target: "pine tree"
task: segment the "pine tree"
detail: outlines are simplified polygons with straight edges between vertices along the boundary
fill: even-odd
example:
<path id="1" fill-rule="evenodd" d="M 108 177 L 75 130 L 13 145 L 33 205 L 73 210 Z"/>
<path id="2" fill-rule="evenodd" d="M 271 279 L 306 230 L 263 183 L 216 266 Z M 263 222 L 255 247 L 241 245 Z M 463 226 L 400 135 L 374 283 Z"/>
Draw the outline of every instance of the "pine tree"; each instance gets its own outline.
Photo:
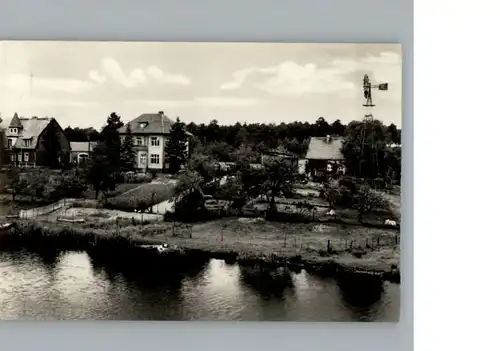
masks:
<path id="1" fill-rule="evenodd" d="M 187 134 L 185 130 L 185 124 L 183 123 L 177 118 L 176 122 L 172 125 L 169 138 L 166 146 L 167 160 L 169 164 L 169 171 L 174 174 L 177 174 L 180 170 L 182 165 L 184 165 L 187 161 Z"/>
<path id="2" fill-rule="evenodd" d="M 120 155 L 121 161 L 121 166 L 124 171 L 131 171 L 135 169 L 136 163 L 136 153 L 134 149 L 134 142 L 131 130 L 130 124 L 127 124 L 126 130 L 126 134 L 123 142 L 121 145 L 121 151 Z"/>
<path id="3" fill-rule="evenodd" d="M 95 147 L 93 153 L 90 164 L 87 167 L 87 181 L 91 184 L 95 191 L 95 199 L 97 200 L 100 193 L 105 191 L 114 189 L 116 182 L 115 174 L 111 172 L 111 166 L 109 165 L 105 143 L 104 141 L 100 141 Z"/>
<path id="4" fill-rule="evenodd" d="M 46 128 L 44 134 L 41 144 L 43 148 L 43 152 L 39 153 L 40 164 L 47 167 L 52 168 L 60 168 L 61 166 L 62 157 L 61 146 L 58 135 L 58 128 L 52 120 Z"/>
<path id="5" fill-rule="evenodd" d="M 117 114 L 113 112 L 107 119 L 107 123 L 104 127 L 101 134 L 102 138 L 104 142 L 104 148 L 106 155 L 108 164 L 110 168 L 110 172 L 114 173 L 119 171 L 121 163 L 120 154 L 120 146 L 121 144 L 118 129 L 122 127 L 123 123 L 120 118 Z"/>

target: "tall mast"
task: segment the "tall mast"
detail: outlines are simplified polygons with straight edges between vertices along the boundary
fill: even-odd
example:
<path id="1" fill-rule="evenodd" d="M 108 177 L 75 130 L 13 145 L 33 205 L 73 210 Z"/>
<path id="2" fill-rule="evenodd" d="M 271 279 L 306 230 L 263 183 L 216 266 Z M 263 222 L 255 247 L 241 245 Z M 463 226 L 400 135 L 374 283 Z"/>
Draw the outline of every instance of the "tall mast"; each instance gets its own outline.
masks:
<path id="1" fill-rule="evenodd" d="M 366 73 L 363 78 L 363 90 L 365 102 L 362 106 L 366 107 L 367 112 L 363 118 L 363 126 L 361 138 L 361 150 L 359 170 L 361 175 L 362 167 L 363 155 L 366 145 L 370 143 L 371 147 L 373 160 L 376 165 L 378 176 L 378 153 L 376 149 L 376 143 L 374 127 L 373 123 L 374 119 L 373 115 L 371 112 L 372 108 L 375 107 L 372 100 L 372 90 L 374 89 L 384 91 L 388 91 L 388 83 L 372 84 L 368 75 Z"/>

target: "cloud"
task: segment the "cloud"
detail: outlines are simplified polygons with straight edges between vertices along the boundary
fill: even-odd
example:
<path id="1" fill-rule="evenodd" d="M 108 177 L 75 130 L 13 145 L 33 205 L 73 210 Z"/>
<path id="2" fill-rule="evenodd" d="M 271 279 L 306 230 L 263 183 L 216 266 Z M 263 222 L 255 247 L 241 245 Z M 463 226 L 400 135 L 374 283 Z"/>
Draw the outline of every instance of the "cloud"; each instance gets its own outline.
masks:
<path id="1" fill-rule="evenodd" d="M 258 104 L 262 104 L 264 102 L 259 100 L 250 98 L 242 98 L 220 97 L 207 97 L 203 98 L 199 98 L 194 100 L 197 104 L 204 106 L 214 106 L 221 107 L 228 106 L 226 107 L 236 106 L 234 107 L 241 106 L 250 106 Z"/>
<path id="2" fill-rule="evenodd" d="M 86 101 L 76 100 L 62 99 L 64 100 L 58 99 L 36 98 L 30 98 L 23 101 L 22 103 L 37 106 L 45 106 L 68 107 L 89 107 L 98 106 L 99 104 L 93 101 Z"/>
<path id="3" fill-rule="evenodd" d="M 158 67 L 154 66 L 150 66 L 147 70 L 149 76 L 156 80 L 156 81 L 171 84 L 176 84 L 186 86 L 190 85 L 191 83 L 189 79 L 186 76 L 178 74 L 167 74 L 161 71 Z"/>
<path id="4" fill-rule="evenodd" d="M 42 91 L 62 92 L 75 94 L 84 92 L 92 88 L 93 86 L 92 82 L 74 79 L 50 78 L 41 77 L 19 74 L 11 74 L 5 76 L 0 82 L 0 86 L 7 89 L 21 91 L 26 90 L 26 92 L 33 91 L 33 92 Z"/>
<path id="5" fill-rule="evenodd" d="M 112 58 L 101 58 L 99 70 L 93 70 L 89 72 L 89 77 L 96 82 L 101 83 L 108 77 L 116 83 L 125 87 L 130 88 L 153 82 L 160 83 L 187 86 L 191 84 L 190 80 L 186 76 L 179 74 L 172 74 L 163 72 L 161 69 L 155 66 L 150 66 L 144 69 L 142 68 L 135 68 L 128 74 L 124 71 L 119 62 Z"/>
<path id="6" fill-rule="evenodd" d="M 152 106 L 163 107 L 184 107 L 188 106 L 193 107 L 243 107 L 256 105 L 265 103 L 265 101 L 249 98 L 221 97 L 201 97 L 199 98 L 190 99 L 184 100 L 135 100 L 129 101 L 129 103 Z"/>
<path id="7" fill-rule="evenodd" d="M 272 94 L 283 95 L 300 95 L 308 93 L 330 93 L 350 89 L 354 89 L 354 84 L 340 76 L 340 72 L 336 67 L 330 68 L 318 68 L 315 64 L 311 63 L 304 65 L 300 65 L 294 62 L 285 62 L 278 66 L 276 74 L 272 77 L 257 85 L 259 88 Z"/>
<path id="8" fill-rule="evenodd" d="M 89 73 L 89 78 L 95 82 L 101 84 L 106 81 L 107 78 L 106 77 L 95 70 L 91 70 Z"/>
<path id="9" fill-rule="evenodd" d="M 309 63 L 302 65 L 292 61 L 286 61 L 274 67 L 260 68 L 249 68 L 238 71 L 233 74 L 233 80 L 222 84 L 220 88 L 224 90 L 230 90 L 239 88 L 248 79 L 252 76 L 259 78 L 266 78 L 260 82 L 254 83 L 256 87 L 269 93 L 279 95 L 299 95 L 307 93 L 328 93 L 353 88 L 353 84 L 345 80 L 340 74 L 344 73 L 335 65 L 327 68 L 319 68 L 315 63 Z"/>
<path id="10" fill-rule="evenodd" d="M 369 55 L 362 58 L 361 61 L 362 62 L 366 64 L 373 64 L 380 65 L 378 64 L 389 65 L 400 65 L 401 63 L 401 57 L 399 54 L 392 52 L 383 52 L 378 55 Z"/>
<path id="11" fill-rule="evenodd" d="M 250 67 L 235 72 L 232 76 L 232 80 L 221 85 L 220 90 L 233 90 L 242 87 L 244 83 L 253 78 L 253 86 L 259 89 L 275 95 L 300 95 L 309 93 L 319 94 L 355 91 L 356 85 L 349 76 L 358 71 L 369 71 L 376 72 L 375 78 L 395 80 L 401 75 L 401 58 L 399 54 L 391 52 L 383 52 L 378 55 L 369 55 L 358 59 L 342 58 L 334 60 L 324 67 L 320 67 L 312 62 L 302 65 L 292 61 L 285 61 L 276 66 L 263 68 Z"/>
<path id="12" fill-rule="evenodd" d="M 259 68 L 251 67 L 235 72 L 233 75 L 233 80 L 229 82 L 222 84 L 220 88 L 224 90 L 232 90 L 240 87 L 247 78 L 248 77 L 254 74 L 271 74 L 276 72 L 277 68 L 273 67 L 267 68 Z"/>

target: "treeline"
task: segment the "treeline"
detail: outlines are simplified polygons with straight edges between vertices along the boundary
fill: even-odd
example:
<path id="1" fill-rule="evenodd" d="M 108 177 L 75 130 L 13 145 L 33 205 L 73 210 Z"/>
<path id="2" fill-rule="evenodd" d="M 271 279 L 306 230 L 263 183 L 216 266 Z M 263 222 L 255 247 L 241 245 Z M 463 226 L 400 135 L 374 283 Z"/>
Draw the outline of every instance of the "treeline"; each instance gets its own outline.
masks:
<path id="1" fill-rule="evenodd" d="M 193 122 L 185 125 L 186 130 L 194 135 L 197 143 L 201 144 L 210 154 L 220 161 L 225 162 L 234 161 L 234 155 L 237 149 L 243 145 L 250 148 L 253 152 L 251 157 L 256 163 L 262 152 L 278 148 L 282 148 L 303 158 L 307 152 L 310 137 L 322 137 L 329 135 L 345 137 L 349 126 L 338 120 L 330 123 L 320 116 L 315 123 L 302 122 L 282 123 L 278 124 L 238 123 L 231 125 L 219 125 L 218 121 L 214 120 L 208 124 L 197 124 Z M 99 132 L 93 128 L 72 128 L 68 126 L 64 131 L 70 141 L 97 141 L 102 139 Z M 401 144 L 401 130 L 392 124 L 384 127 L 384 142 L 391 144 Z"/>
<path id="2" fill-rule="evenodd" d="M 392 183 L 399 183 L 401 174 L 401 148 L 391 146 L 401 144 L 401 131 L 393 124 L 386 126 L 380 120 L 367 121 L 353 121 L 344 126 L 338 119 L 331 124 L 321 116 L 315 123 L 301 122 L 274 124 L 247 124 L 221 125 L 215 120 L 208 124 L 185 124 L 178 119 L 172 127 L 171 137 L 167 146 L 167 154 L 170 159 L 171 173 L 177 173 L 187 161 L 183 152 L 187 137 L 183 131 L 188 131 L 195 137 L 191 139 L 191 149 L 202 153 L 219 162 L 237 162 L 243 153 L 246 159 L 253 163 L 259 163 L 262 152 L 280 148 L 304 157 L 308 149 L 310 137 L 330 135 L 342 136 L 344 140 L 342 150 L 348 175 L 360 178 L 380 178 Z M 122 144 L 117 130 L 125 124 L 115 112 L 108 117 L 105 127 L 99 132 L 92 128 L 82 129 L 69 127 L 65 130 L 70 141 L 94 140 L 99 141 L 92 160 L 95 166 L 90 177 L 96 188 L 107 187 L 101 174 L 113 174 L 134 169 L 135 159 L 132 135 L 128 132 Z"/>

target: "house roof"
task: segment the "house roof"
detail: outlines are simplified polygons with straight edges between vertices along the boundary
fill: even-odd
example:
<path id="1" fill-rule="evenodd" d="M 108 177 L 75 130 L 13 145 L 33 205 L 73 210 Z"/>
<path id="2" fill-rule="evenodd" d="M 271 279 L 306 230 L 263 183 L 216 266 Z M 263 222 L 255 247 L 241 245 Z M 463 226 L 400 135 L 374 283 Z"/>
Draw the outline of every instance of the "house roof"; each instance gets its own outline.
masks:
<path id="1" fill-rule="evenodd" d="M 341 152 L 342 142 L 343 138 L 339 137 L 311 137 L 308 149 L 306 156 L 306 159 L 327 160 L 342 160 L 343 156 Z"/>
<path id="2" fill-rule="evenodd" d="M 171 127 L 174 123 L 173 121 L 161 112 L 157 113 L 147 113 L 143 114 L 129 122 L 132 134 L 169 134 Z M 119 133 L 124 134 L 126 133 L 127 123 L 119 129 Z M 144 127 L 140 126 L 144 124 Z"/>
<path id="3" fill-rule="evenodd" d="M 266 155 L 273 156 L 292 157 L 298 157 L 297 155 L 291 152 L 286 149 L 281 145 L 280 145 L 276 148 L 263 153 Z"/>
<path id="4" fill-rule="evenodd" d="M 17 113 L 15 113 L 9 125 L 9 128 L 23 128 L 23 126 L 19 118 Z"/>
<path id="5" fill-rule="evenodd" d="M 52 119 L 47 117 L 45 118 L 31 117 L 33 118 L 17 118 L 17 119 L 21 125 L 19 134 L 15 144 L 12 146 L 15 148 L 32 149 L 36 148 L 38 141 L 39 136 L 43 131 L 48 126 Z M 24 146 L 24 139 L 32 139 L 30 146 Z M 13 118 L 13 120 L 16 119 L 16 114 Z"/>
<path id="6" fill-rule="evenodd" d="M 92 152 L 98 142 L 70 142 L 71 151 L 74 152 L 89 152 L 89 147 Z"/>

